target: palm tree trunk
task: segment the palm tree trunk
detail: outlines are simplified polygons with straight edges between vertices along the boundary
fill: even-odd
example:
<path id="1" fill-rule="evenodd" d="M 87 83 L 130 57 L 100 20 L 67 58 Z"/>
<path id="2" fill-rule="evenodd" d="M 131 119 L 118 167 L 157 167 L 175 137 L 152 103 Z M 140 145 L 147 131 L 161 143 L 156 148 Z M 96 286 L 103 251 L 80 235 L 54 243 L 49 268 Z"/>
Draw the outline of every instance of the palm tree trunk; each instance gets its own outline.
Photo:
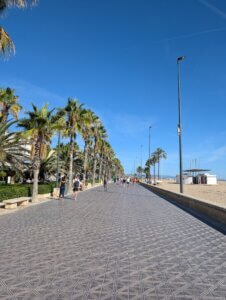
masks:
<path id="1" fill-rule="evenodd" d="M 92 182 L 93 180 L 93 186 L 95 184 L 95 180 L 96 170 L 97 163 L 96 154 L 94 151 L 94 155 L 93 168 L 93 177 Z"/>
<path id="2" fill-rule="evenodd" d="M 156 178 L 155 173 L 155 163 L 154 166 L 154 185 L 156 181 L 156 179 L 155 176 Z"/>
<path id="3" fill-rule="evenodd" d="M 72 188 L 73 174 L 73 161 L 74 145 L 74 134 L 71 135 L 70 144 L 70 154 L 69 169 L 69 176 L 68 191 L 66 192 L 70 193 L 72 192 Z"/>
<path id="4" fill-rule="evenodd" d="M 103 163 L 103 158 L 101 154 L 100 161 L 99 173 L 98 180 L 100 181 L 102 177 Z"/>
<path id="5" fill-rule="evenodd" d="M 33 182 L 32 199 L 32 201 L 33 203 L 38 202 L 38 179 L 39 171 L 40 170 L 36 169 L 34 170 L 33 171 L 34 175 Z"/>
<path id="6" fill-rule="evenodd" d="M 83 176 L 83 180 L 86 181 L 86 172 L 87 166 L 88 152 L 88 145 L 87 141 L 85 141 L 84 150 L 84 161 L 83 170 L 84 168 Z"/>
<path id="7" fill-rule="evenodd" d="M 35 152 L 33 162 L 33 183 L 32 200 L 30 201 L 34 202 L 38 202 L 38 179 L 40 168 L 40 156 L 41 142 L 40 138 L 39 138 L 35 145 Z"/>

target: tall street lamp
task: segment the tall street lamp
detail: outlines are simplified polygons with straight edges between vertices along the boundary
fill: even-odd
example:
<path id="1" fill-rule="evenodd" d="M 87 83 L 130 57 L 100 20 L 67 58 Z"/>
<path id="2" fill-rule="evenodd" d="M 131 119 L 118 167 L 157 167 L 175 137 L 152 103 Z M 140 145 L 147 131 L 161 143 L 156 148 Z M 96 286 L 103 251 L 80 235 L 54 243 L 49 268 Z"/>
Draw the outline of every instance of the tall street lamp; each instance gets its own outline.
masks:
<path id="1" fill-rule="evenodd" d="M 58 134 L 58 141 L 57 156 L 57 169 L 56 184 L 57 189 L 59 186 L 59 164 L 60 148 L 60 143 L 61 133 L 59 129 Z"/>
<path id="2" fill-rule="evenodd" d="M 143 145 L 141 145 L 141 170 L 142 168 L 141 175 L 141 182 L 143 178 L 143 166 L 142 157 L 142 153 Z"/>
<path id="3" fill-rule="evenodd" d="M 148 165 L 148 181 L 150 184 L 150 129 L 153 127 L 149 126 L 149 150 Z"/>
<path id="4" fill-rule="evenodd" d="M 183 178 L 182 171 L 183 173 L 182 156 L 182 135 L 181 118 L 181 98 L 180 93 L 181 87 L 180 70 L 180 62 L 184 60 L 185 58 L 185 56 L 182 56 L 177 58 L 178 72 L 178 118 L 178 128 L 179 146 L 179 159 L 180 177 L 180 193 L 183 193 Z"/>

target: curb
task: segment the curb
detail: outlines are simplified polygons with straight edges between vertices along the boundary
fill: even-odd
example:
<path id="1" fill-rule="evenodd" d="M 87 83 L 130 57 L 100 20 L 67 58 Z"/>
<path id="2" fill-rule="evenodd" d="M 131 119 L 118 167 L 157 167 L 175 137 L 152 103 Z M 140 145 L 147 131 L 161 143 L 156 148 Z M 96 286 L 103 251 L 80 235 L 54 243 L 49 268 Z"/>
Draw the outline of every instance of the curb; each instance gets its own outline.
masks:
<path id="1" fill-rule="evenodd" d="M 225 233 L 226 233 L 226 209 L 222 207 L 202 201 L 201 199 L 195 198 L 191 196 L 170 191 L 154 186 L 144 183 L 140 183 L 140 185 L 146 188 L 156 194 L 160 196 L 170 202 L 176 205 L 214 227 Z"/>

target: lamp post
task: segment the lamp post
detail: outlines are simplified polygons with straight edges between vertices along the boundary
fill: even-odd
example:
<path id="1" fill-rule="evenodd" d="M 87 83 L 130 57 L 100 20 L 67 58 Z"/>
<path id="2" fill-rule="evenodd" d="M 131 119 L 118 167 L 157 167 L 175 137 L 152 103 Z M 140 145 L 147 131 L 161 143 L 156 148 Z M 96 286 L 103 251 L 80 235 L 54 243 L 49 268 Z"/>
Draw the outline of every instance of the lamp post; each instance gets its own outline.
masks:
<path id="1" fill-rule="evenodd" d="M 148 166 L 148 181 L 150 184 L 150 129 L 153 127 L 149 126 L 149 152 L 148 163 L 149 161 Z"/>
<path id="2" fill-rule="evenodd" d="M 142 168 L 141 175 L 141 181 L 142 183 L 143 175 L 143 166 L 142 157 L 142 153 L 143 145 L 141 145 L 141 170 Z"/>
<path id="3" fill-rule="evenodd" d="M 61 133 L 59 129 L 58 134 L 58 141 L 57 156 L 57 171 L 56 182 L 57 180 L 56 185 L 57 189 L 59 186 L 59 163 L 60 147 L 60 143 Z"/>
<path id="4" fill-rule="evenodd" d="M 180 193 L 183 193 L 183 178 L 182 174 L 183 170 L 182 157 L 182 135 L 181 118 L 181 98 L 180 93 L 181 87 L 180 70 L 180 62 L 184 60 L 185 58 L 185 56 L 183 56 L 177 58 L 178 72 L 178 128 L 179 146 L 179 159 L 180 177 Z"/>

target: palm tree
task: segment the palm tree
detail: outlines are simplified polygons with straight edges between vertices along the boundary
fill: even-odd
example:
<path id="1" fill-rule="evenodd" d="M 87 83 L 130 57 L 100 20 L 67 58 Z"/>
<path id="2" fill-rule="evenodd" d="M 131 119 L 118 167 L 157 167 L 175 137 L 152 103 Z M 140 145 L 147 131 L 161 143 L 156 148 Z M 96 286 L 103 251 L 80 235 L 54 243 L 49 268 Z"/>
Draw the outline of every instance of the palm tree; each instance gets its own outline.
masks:
<path id="1" fill-rule="evenodd" d="M 84 154 L 83 173 L 83 178 L 84 182 L 86 180 L 87 172 L 88 153 L 88 149 L 91 145 L 92 141 L 91 138 L 92 132 L 92 128 L 94 125 L 94 124 L 98 119 L 98 118 L 94 113 L 92 110 L 85 110 L 83 121 L 81 125 L 81 132 L 84 142 Z"/>
<path id="2" fill-rule="evenodd" d="M 17 119 L 18 118 L 18 114 L 22 107 L 19 103 L 18 105 L 18 96 L 15 96 L 15 90 L 12 89 L 8 87 L 5 89 L 1 88 L 0 91 L 0 123 L 4 123 L 7 121 L 9 114 L 13 115 L 13 117 Z"/>
<path id="3" fill-rule="evenodd" d="M 49 148 L 47 151 L 47 155 L 43 158 L 40 160 L 40 164 L 39 179 L 44 182 L 48 178 L 46 177 L 53 175 L 53 177 L 56 173 L 56 167 L 57 157 L 55 151 Z"/>
<path id="4" fill-rule="evenodd" d="M 15 121 L 11 121 L 0 125 L 0 164 L 1 169 L 12 169 L 18 172 L 20 172 L 24 171 L 25 167 L 29 160 L 29 156 L 30 152 L 29 151 L 26 147 L 24 140 L 22 140 L 19 134 L 14 132 L 8 132 L 10 131 L 10 127 L 16 123 Z"/>
<path id="5" fill-rule="evenodd" d="M 18 123 L 18 126 L 23 128 L 25 130 L 22 136 L 29 138 L 33 149 L 32 160 L 32 168 L 34 179 L 32 197 L 32 202 L 37 202 L 38 186 L 38 181 L 39 173 L 40 169 L 41 159 L 45 157 L 46 150 L 51 141 L 52 136 L 57 127 L 57 123 L 59 120 L 59 116 L 53 114 L 53 110 L 48 110 L 48 105 L 44 105 L 40 110 L 32 103 L 33 111 L 29 111 L 25 114 L 29 117 L 21 119 Z"/>
<path id="6" fill-rule="evenodd" d="M 114 165 L 115 153 L 112 148 L 110 144 L 107 142 L 105 142 L 106 148 L 105 146 L 104 159 L 104 177 L 110 178 L 113 176 L 111 176 L 114 171 Z"/>
<path id="7" fill-rule="evenodd" d="M 77 99 L 73 99 L 69 98 L 67 104 L 65 108 L 60 111 L 64 112 L 66 120 L 66 128 L 63 133 L 64 135 L 69 137 L 70 139 L 70 153 L 69 158 L 70 156 L 69 169 L 69 180 L 68 191 L 71 192 L 72 190 L 73 170 L 73 164 L 74 156 L 73 158 L 74 150 L 74 146 L 76 138 L 76 134 L 81 130 L 81 121 L 86 111 L 82 108 L 84 104 L 80 104 Z"/>
<path id="8" fill-rule="evenodd" d="M 155 151 L 151 156 L 150 161 L 149 159 L 149 164 L 153 166 L 154 168 L 154 175 L 153 173 L 154 177 L 154 185 L 156 181 L 155 166 L 158 161 L 157 157 L 155 153 Z"/>
<path id="9" fill-rule="evenodd" d="M 117 178 L 121 177 L 124 173 L 124 172 L 123 168 L 119 159 L 115 157 L 113 160 L 113 167 L 114 173 L 113 175 Z"/>
<path id="10" fill-rule="evenodd" d="M 101 140 L 100 143 L 101 144 L 100 147 L 100 153 L 99 170 L 98 178 L 99 180 L 104 176 L 102 176 L 105 171 L 104 169 L 103 171 L 103 165 L 105 168 L 105 165 L 108 155 L 110 147 L 110 144 L 105 140 Z"/>
<path id="11" fill-rule="evenodd" d="M 166 153 L 163 149 L 159 148 L 157 148 L 154 153 L 155 153 L 157 159 L 158 167 L 158 181 L 160 178 L 160 161 L 161 159 L 165 159 L 167 158 L 167 154 Z"/>
<path id="12" fill-rule="evenodd" d="M 96 174 L 97 160 L 97 155 L 98 151 L 100 148 L 101 144 L 101 140 L 106 138 L 107 136 L 106 131 L 100 120 L 101 119 L 97 119 L 94 123 L 92 127 L 92 135 L 94 139 L 93 157 L 93 176 L 92 174 L 93 182 L 93 186 L 95 183 Z"/>
<path id="13" fill-rule="evenodd" d="M 5 57 L 7 57 L 7 55 L 14 54 L 15 52 L 15 46 L 12 40 L 7 32 L 0 26 L 0 54 L 1 54 Z M 37 0 L 0 0 L 0 13 L 4 11 L 6 9 L 10 7 L 24 8 L 28 6 L 33 6 L 39 1 Z"/>
<path id="14" fill-rule="evenodd" d="M 139 173 L 141 178 L 142 176 L 143 168 L 140 166 L 138 166 L 136 172 L 137 170 L 138 175 Z"/>

